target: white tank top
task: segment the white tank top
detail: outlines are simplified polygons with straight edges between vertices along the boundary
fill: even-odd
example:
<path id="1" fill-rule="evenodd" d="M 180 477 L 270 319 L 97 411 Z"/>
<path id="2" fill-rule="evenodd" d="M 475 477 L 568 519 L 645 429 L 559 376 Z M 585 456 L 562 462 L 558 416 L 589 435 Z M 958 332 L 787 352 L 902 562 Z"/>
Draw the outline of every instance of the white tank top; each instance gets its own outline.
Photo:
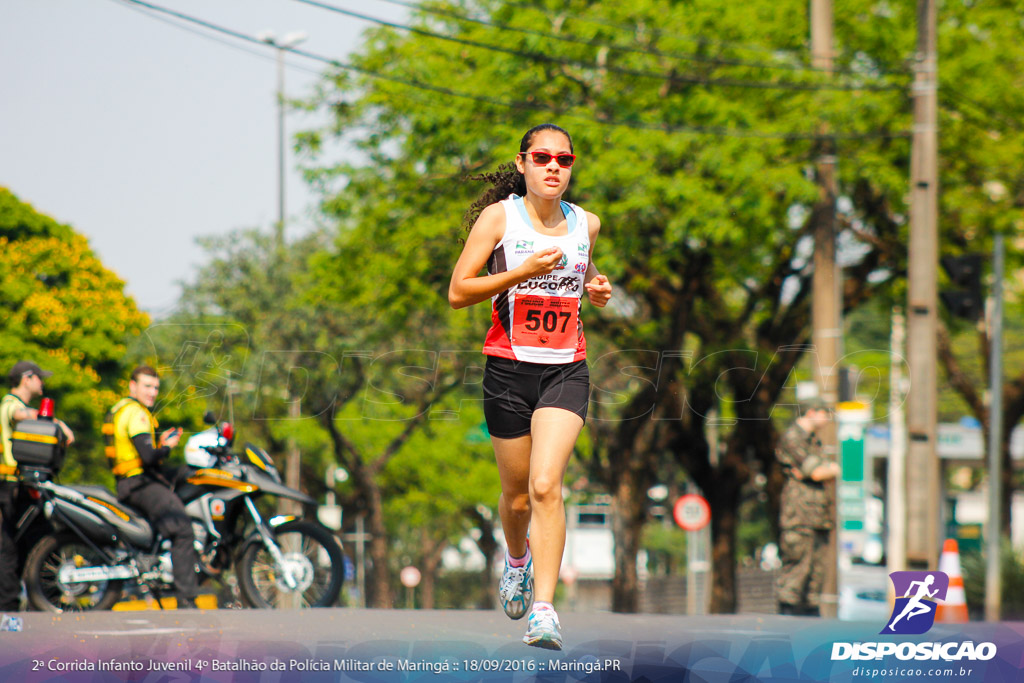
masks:
<path id="1" fill-rule="evenodd" d="M 505 210 L 506 226 L 503 238 L 496 246 L 488 262 L 488 274 L 510 271 L 520 266 L 531 254 L 553 247 L 561 248 L 563 259 L 550 274 L 534 277 L 492 297 L 492 325 L 486 336 L 483 354 L 534 363 L 563 364 L 586 359 L 586 343 L 579 314 L 590 250 L 589 233 L 585 211 L 578 206 L 565 202 L 560 203 L 569 228 L 566 235 L 554 236 L 541 234 L 534 229 L 521 197 L 513 195 L 500 203 Z"/>

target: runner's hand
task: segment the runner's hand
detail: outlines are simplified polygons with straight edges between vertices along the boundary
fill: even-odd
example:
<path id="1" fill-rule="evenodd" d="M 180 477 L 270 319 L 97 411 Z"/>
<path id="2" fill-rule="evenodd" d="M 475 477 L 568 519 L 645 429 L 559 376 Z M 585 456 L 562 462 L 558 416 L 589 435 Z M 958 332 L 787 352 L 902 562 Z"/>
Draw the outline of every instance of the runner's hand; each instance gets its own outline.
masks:
<path id="1" fill-rule="evenodd" d="M 584 284 L 589 296 L 590 302 L 597 307 L 604 307 L 612 297 L 612 286 L 605 275 L 599 274 L 588 283 Z"/>
<path id="2" fill-rule="evenodd" d="M 551 273 L 559 263 L 563 256 L 562 251 L 557 247 L 550 247 L 530 255 L 523 263 L 521 267 L 526 275 L 527 279 L 541 275 L 545 275 Z"/>

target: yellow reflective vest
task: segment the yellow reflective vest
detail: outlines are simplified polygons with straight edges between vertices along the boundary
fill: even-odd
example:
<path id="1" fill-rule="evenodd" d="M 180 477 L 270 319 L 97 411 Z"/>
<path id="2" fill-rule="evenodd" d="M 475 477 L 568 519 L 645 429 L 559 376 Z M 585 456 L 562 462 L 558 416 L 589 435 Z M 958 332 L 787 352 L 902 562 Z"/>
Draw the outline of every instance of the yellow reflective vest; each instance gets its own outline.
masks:
<path id="1" fill-rule="evenodd" d="M 132 440 L 137 435 L 149 433 L 154 447 L 156 447 L 156 431 L 158 423 L 149 410 L 134 398 L 126 397 L 113 406 L 107 415 L 103 427 L 103 432 L 106 443 L 106 454 L 113 473 L 117 478 L 125 478 L 141 474 L 145 468 Z"/>
<path id="2" fill-rule="evenodd" d="M 13 459 L 11 439 L 14 431 L 14 414 L 17 410 L 28 407 L 19 397 L 13 394 L 7 394 L 0 401 L 0 438 L 2 438 L 2 454 L 0 454 L 0 482 L 7 481 L 17 481 L 17 462 Z"/>

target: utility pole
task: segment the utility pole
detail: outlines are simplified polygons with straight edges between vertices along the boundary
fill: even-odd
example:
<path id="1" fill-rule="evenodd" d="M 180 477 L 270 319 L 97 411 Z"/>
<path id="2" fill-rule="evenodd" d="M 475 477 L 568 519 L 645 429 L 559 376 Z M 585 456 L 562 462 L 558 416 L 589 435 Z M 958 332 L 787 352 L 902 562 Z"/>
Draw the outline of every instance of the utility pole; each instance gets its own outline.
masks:
<path id="1" fill-rule="evenodd" d="M 260 40 L 276 49 L 277 77 L 277 145 L 278 219 L 275 225 L 275 262 L 279 267 L 284 259 L 286 211 L 285 213 L 286 131 L 285 52 L 308 39 L 306 33 L 301 31 L 291 31 L 278 40 L 272 31 L 262 31 L 258 36 Z M 300 457 L 296 441 L 292 435 L 287 438 L 287 452 L 285 472 L 285 484 L 298 490 L 300 483 Z M 290 403 L 289 418 L 297 421 L 301 416 L 301 399 L 288 393 L 285 397 Z M 279 508 L 282 513 L 301 514 L 301 505 L 297 502 L 280 499 Z"/>
<path id="2" fill-rule="evenodd" d="M 819 203 L 814 212 L 814 262 L 812 308 L 813 342 L 816 358 L 815 378 L 821 397 L 834 417 L 838 396 L 838 365 L 841 343 L 841 273 L 836 262 L 836 208 L 837 186 L 836 171 L 837 159 L 834 139 L 830 137 L 827 124 L 823 122 L 819 124 L 818 153 L 816 169 L 820 191 Z M 811 0 L 811 39 L 812 67 L 828 70 L 833 67 L 833 0 Z M 836 512 L 836 481 L 828 483 L 832 502 L 830 514 L 833 522 L 829 545 L 828 560 L 820 604 L 821 617 L 834 618 L 838 610 L 838 565 L 837 556 L 839 525 Z M 836 423 L 834 419 L 817 432 L 826 453 L 838 462 Z"/>
<path id="3" fill-rule="evenodd" d="M 907 471 L 912 475 L 907 478 L 907 559 L 912 565 L 937 568 L 941 537 L 939 520 L 942 506 L 937 447 L 937 312 L 938 214 L 936 0 L 917 0 L 918 37 L 915 74 L 913 86 L 914 116 L 911 158 L 911 182 L 910 231 L 908 257 L 908 362 L 911 383 L 907 403 Z"/>
<path id="4" fill-rule="evenodd" d="M 277 93 L 278 107 L 277 116 L 278 206 L 278 219 L 275 225 L 276 248 L 279 252 L 283 251 L 285 220 L 285 188 L 286 154 L 285 139 L 286 135 L 285 122 L 285 63 L 284 56 L 285 50 L 280 46 L 275 44 L 276 49 L 277 75 Z"/>
<path id="5" fill-rule="evenodd" d="M 1003 299 L 1002 284 L 1004 273 L 1004 239 L 1002 233 L 996 233 L 993 260 L 992 306 L 989 329 L 990 345 L 990 382 L 988 460 L 988 523 L 986 527 L 986 551 L 987 557 L 985 603 L 986 621 L 1000 621 L 1002 589 L 1000 567 L 1002 481 L 1002 373 Z"/>
<path id="6" fill-rule="evenodd" d="M 887 463 L 887 490 L 886 503 L 887 537 L 886 555 L 889 573 L 907 570 L 906 543 L 907 512 L 905 495 L 906 483 L 906 427 L 905 423 L 902 368 L 904 360 L 905 336 L 905 317 L 899 307 L 894 307 L 892 314 L 892 323 L 890 349 L 890 392 L 889 407 L 890 447 Z"/>
<path id="7" fill-rule="evenodd" d="M 289 436 L 287 440 L 287 455 L 285 475 L 285 483 L 289 488 L 300 489 L 301 474 L 300 465 L 300 454 L 296 440 L 294 436 Z M 290 396 L 289 418 L 293 421 L 301 420 L 301 398 Z M 302 507 L 298 501 L 290 501 L 292 513 L 301 516 Z"/>
<path id="8" fill-rule="evenodd" d="M 286 132 L 285 122 L 286 108 L 285 79 L 285 52 L 306 40 L 307 36 L 303 31 L 291 31 L 278 40 L 271 31 L 262 31 L 257 35 L 260 40 L 276 49 L 277 75 L 277 158 L 278 202 L 278 219 L 275 225 L 276 248 L 279 254 L 283 252 L 285 224 L 285 208 Z"/>

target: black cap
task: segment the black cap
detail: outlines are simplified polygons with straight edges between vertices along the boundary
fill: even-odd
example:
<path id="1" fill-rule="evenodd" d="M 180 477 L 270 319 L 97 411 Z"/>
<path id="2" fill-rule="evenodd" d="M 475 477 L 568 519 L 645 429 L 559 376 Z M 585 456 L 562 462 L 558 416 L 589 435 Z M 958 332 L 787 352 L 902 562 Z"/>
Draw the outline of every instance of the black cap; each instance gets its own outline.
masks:
<path id="1" fill-rule="evenodd" d="M 44 379 L 51 376 L 53 372 L 42 370 L 38 365 L 33 362 L 24 360 L 16 363 L 8 373 L 8 377 L 12 387 L 19 385 L 23 377 L 27 374 L 34 374 Z"/>

